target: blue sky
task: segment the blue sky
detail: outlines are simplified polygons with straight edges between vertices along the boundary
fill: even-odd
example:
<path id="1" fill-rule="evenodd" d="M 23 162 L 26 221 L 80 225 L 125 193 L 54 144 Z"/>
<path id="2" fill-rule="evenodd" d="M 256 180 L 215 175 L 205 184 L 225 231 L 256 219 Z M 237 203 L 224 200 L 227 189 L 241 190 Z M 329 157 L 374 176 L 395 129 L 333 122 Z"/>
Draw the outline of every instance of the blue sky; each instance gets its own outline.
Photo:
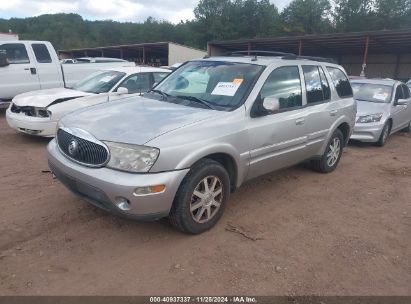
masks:
<path id="1" fill-rule="evenodd" d="M 194 17 L 193 12 L 194 7 L 198 4 L 199 0 L 7 0 L 2 0 L 0 7 L 0 18 L 23 17 L 37 16 L 43 14 L 52 13 L 75 13 L 80 14 L 83 18 L 91 20 L 103 20 L 110 19 L 118 21 L 125 21 L 140 22 L 151 16 L 157 19 L 167 20 L 176 24 L 181 20 L 191 19 Z M 281 11 L 291 0 L 271 0 Z"/>

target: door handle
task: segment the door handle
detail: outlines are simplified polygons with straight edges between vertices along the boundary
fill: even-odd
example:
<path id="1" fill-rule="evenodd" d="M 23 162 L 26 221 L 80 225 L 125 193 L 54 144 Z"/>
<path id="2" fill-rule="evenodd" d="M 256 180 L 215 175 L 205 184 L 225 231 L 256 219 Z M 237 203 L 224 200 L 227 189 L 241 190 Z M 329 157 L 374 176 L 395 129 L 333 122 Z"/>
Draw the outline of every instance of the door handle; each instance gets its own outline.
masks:
<path id="1" fill-rule="evenodd" d="M 338 110 L 331 110 L 330 113 L 331 116 L 336 116 L 336 115 L 338 112 Z"/>
<path id="2" fill-rule="evenodd" d="M 37 73 L 36 68 L 30 68 L 30 71 L 32 75 L 35 75 Z"/>
<path id="3" fill-rule="evenodd" d="M 296 125 L 303 125 L 305 122 L 305 118 L 300 118 L 295 121 Z"/>

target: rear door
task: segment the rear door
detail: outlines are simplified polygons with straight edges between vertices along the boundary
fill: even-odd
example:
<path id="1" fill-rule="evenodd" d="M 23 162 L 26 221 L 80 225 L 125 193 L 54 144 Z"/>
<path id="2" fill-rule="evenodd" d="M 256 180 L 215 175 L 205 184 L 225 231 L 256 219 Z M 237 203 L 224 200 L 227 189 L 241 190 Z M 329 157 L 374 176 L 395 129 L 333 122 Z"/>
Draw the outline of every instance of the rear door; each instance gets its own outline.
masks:
<path id="1" fill-rule="evenodd" d="M 46 44 L 42 43 L 31 43 L 31 47 L 36 61 L 37 71 L 38 76 L 40 81 L 40 85 L 41 89 L 47 89 L 51 88 L 62 87 L 63 83 L 61 78 L 60 68 L 60 63 L 56 60 L 53 61 L 51 53 Z"/>
<path id="2" fill-rule="evenodd" d="M 0 43 L 0 52 L 6 54 L 10 65 L 4 67 L 0 67 L 0 99 L 6 100 L 11 99 L 15 96 L 22 93 L 40 89 L 40 84 L 36 69 L 36 64 L 30 55 L 32 50 L 27 50 L 25 44 L 17 41 L 16 42 L 4 43 Z"/>

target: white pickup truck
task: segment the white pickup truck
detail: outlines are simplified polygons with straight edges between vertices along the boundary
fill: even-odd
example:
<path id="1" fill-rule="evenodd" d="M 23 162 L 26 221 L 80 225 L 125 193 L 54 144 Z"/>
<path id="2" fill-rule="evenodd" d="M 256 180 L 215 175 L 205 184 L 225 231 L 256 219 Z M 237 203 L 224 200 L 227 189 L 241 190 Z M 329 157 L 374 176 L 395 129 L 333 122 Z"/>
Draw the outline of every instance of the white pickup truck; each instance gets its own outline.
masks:
<path id="1" fill-rule="evenodd" d="M 135 66 L 135 62 L 131 62 L 118 60 L 114 62 L 105 62 L 101 63 L 97 62 L 89 63 L 61 64 L 54 48 L 50 42 L 42 41 L 0 41 L 0 107 L 9 101 L 18 94 L 36 90 L 63 87 L 70 87 L 77 82 L 98 70 L 123 66 Z"/>

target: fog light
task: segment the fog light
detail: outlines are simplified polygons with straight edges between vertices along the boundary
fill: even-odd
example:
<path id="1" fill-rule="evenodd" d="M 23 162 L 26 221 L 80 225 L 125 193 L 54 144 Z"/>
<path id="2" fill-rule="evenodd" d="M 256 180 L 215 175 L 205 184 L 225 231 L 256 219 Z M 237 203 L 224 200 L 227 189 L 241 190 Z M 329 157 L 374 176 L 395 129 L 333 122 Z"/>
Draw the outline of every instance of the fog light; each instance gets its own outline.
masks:
<path id="1" fill-rule="evenodd" d="M 117 207 L 123 211 L 127 211 L 131 209 L 131 208 L 130 204 L 128 200 L 122 197 L 118 197 L 120 198 L 116 198 L 116 203 Z"/>
<path id="2" fill-rule="evenodd" d="M 135 188 L 135 190 L 133 194 L 136 196 L 151 194 L 159 193 L 164 192 L 164 191 L 166 187 L 165 185 L 157 185 L 153 186 L 148 186 Z"/>

